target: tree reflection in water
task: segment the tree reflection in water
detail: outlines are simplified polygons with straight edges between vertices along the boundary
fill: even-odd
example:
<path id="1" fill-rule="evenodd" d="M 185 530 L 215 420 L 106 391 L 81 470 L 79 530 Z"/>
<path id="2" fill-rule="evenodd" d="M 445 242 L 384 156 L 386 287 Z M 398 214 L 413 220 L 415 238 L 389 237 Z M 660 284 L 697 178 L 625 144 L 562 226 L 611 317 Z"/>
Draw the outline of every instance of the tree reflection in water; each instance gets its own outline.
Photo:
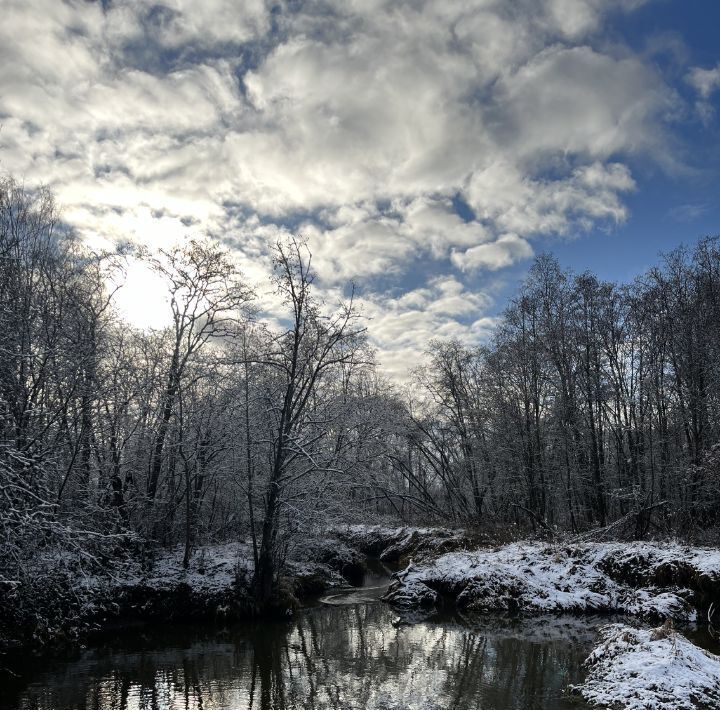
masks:
<path id="1" fill-rule="evenodd" d="M 408 625 L 393 625 L 394 612 L 380 603 L 348 606 L 321 606 L 302 613 L 291 623 L 260 623 L 223 631 L 185 627 L 151 632 L 132 642 L 117 641 L 85 652 L 82 657 L 73 661 L 20 664 L 21 681 L 0 691 L 0 707 L 27 710 L 268 710 L 330 708 L 388 709 L 393 708 L 547 708 L 580 707 L 563 699 L 561 689 L 581 676 L 581 663 L 594 639 L 594 622 L 551 619 L 522 625 L 503 619 L 484 618 L 467 624 L 458 618 L 435 619 Z"/>

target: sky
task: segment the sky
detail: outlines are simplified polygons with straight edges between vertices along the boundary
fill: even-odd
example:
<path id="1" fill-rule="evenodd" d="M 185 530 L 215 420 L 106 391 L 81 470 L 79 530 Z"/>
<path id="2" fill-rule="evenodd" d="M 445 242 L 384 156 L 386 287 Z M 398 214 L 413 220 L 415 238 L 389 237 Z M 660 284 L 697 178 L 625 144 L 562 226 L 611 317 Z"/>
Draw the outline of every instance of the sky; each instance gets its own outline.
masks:
<path id="1" fill-rule="evenodd" d="M 627 282 L 657 261 L 657 253 L 720 231 L 720 2 L 713 0 L 208 0 L 125 1 L 0 0 L 0 169 L 32 186 L 43 184 L 53 189 L 65 223 L 96 248 L 129 241 L 158 249 L 202 234 L 218 238 L 231 248 L 247 278 L 266 297 L 272 245 L 286 234 L 302 234 L 312 251 L 318 294 L 331 304 L 345 296 L 352 281 L 384 371 L 401 379 L 434 337 L 456 337 L 471 345 L 485 340 L 537 253 L 553 252 L 565 267 Z M 165 312 L 158 283 L 134 265 L 118 301 L 126 316 L 141 326 L 160 326 Z"/>

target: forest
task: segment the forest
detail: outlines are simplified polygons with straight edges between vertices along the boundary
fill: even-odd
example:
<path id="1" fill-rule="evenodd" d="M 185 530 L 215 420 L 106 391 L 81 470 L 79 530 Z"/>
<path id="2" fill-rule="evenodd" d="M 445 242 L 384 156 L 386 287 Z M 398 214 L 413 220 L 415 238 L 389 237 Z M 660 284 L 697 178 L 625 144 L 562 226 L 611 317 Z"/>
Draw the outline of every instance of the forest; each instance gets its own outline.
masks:
<path id="1" fill-rule="evenodd" d="M 141 330 L 120 319 L 113 300 L 128 248 L 101 254 L 84 247 L 63 224 L 50 191 L 28 189 L 9 177 L 0 181 L 0 590 L 5 602 L 29 589 L 35 602 L 53 587 L 46 581 L 65 564 L 77 575 L 109 568 L 129 555 L 148 565 L 160 549 L 180 548 L 185 568 L 204 545 L 242 539 L 252 541 L 252 599 L 260 611 L 273 605 L 287 559 L 318 532 L 337 524 L 385 522 L 460 527 L 507 538 L 621 534 L 636 539 L 673 535 L 699 543 L 715 542 L 720 502 L 720 241 L 709 237 L 660 257 L 657 265 L 626 285 L 564 270 L 553 256 L 538 256 L 488 341 L 479 346 L 444 340 L 429 341 L 424 362 L 409 373 L 410 388 L 386 380 L 368 340 L 372 330 L 351 294 L 343 304 L 324 303 L 315 289 L 312 256 L 300 236 L 275 244 L 273 287 L 286 312 L 280 322 L 265 317 L 263 304 L 220 243 L 205 238 L 139 256 L 165 281 L 173 322 L 164 330 Z"/>

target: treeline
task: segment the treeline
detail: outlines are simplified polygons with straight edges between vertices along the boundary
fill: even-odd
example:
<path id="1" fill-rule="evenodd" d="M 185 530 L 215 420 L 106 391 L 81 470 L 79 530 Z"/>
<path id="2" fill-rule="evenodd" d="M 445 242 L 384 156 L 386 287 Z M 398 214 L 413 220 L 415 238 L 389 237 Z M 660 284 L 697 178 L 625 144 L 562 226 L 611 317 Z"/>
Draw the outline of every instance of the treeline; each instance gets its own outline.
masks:
<path id="1" fill-rule="evenodd" d="M 267 309 L 220 244 L 203 239 L 141 257 L 165 280 L 172 321 L 164 331 L 142 331 L 120 320 L 114 307 L 114 283 L 120 283 L 126 253 L 91 253 L 62 226 L 48 191 L 28 191 L 8 177 L 0 182 L 0 585 L 18 585 L 40 557 L 55 549 L 103 566 L 120 553 L 151 557 L 156 547 L 182 545 L 187 565 L 199 545 L 215 540 L 252 539 L 255 572 L 254 589 L 259 604 L 271 603 L 282 566 L 293 545 L 327 523 L 391 518 L 405 522 L 437 522 L 507 529 L 512 522 L 520 533 L 561 530 L 580 532 L 631 519 L 636 533 L 685 532 L 718 524 L 720 392 L 720 253 L 717 240 L 702 240 L 694 251 L 678 250 L 629 287 L 564 272 L 551 257 L 539 257 L 486 347 L 472 348 L 457 342 L 430 342 L 426 366 L 413 373 L 412 397 L 381 379 L 353 296 L 334 306 L 316 298 L 310 254 L 300 239 L 278 243 L 273 250 L 274 313 L 281 302 L 284 314 L 277 323 L 261 315 Z"/>
<path id="2" fill-rule="evenodd" d="M 650 532 L 691 534 L 719 523 L 720 511 L 720 241 L 706 237 L 693 249 L 679 248 L 629 286 L 603 282 L 590 273 L 579 275 L 561 269 L 554 257 L 542 256 L 536 260 L 518 294 L 506 309 L 488 346 L 470 349 L 457 342 L 433 342 L 429 348 L 430 362 L 417 374 L 429 402 L 408 440 L 406 460 L 396 462 L 411 490 L 425 508 L 455 520 L 498 521 L 532 525 L 535 529 L 580 531 L 621 521 L 630 524 L 638 537 Z"/>

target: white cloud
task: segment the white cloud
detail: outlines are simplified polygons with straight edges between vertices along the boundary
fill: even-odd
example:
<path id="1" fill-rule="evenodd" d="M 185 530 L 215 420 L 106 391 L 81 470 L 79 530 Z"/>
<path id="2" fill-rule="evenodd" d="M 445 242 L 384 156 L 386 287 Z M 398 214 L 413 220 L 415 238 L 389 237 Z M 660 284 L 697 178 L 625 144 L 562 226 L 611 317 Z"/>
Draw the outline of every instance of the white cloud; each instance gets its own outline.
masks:
<path id="1" fill-rule="evenodd" d="M 559 44 L 543 50 L 517 72 L 503 80 L 501 93 L 504 124 L 497 137 L 523 158 L 532 158 L 547 151 L 603 159 L 621 152 L 630 153 L 648 149 L 659 144 L 660 138 L 653 118 L 672 108 L 673 99 L 654 72 L 637 58 L 618 58 L 600 53 L 586 46 L 568 48 Z"/>
<path id="2" fill-rule="evenodd" d="M 387 352 L 404 342 L 402 333 L 417 332 L 403 347 L 417 347 L 423 337 L 442 333 L 472 335 L 469 310 L 476 309 L 481 331 L 487 301 L 472 299 L 457 280 L 417 287 L 416 268 L 430 274 L 436 261 L 443 268 L 495 270 L 529 257 L 538 235 L 571 233 L 627 218 L 623 195 L 634 188 L 628 157 L 669 155 L 663 122 L 678 100 L 650 63 L 602 37 L 609 12 L 621 13 L 642 3 L 617 0 L 422 0 L 323 0 L 275 4 L 254 0 L 239 5 L 231 0 L 167 0 L 162 6 L 143 0 L 113 3 L 104 12 L 101 3 L 5 0 L 0 28 L 0 167 L 32 183 L 46 182 L 56 191 L 66 217 L 87 239 L 131 239 L 157 245 L 206 231 L 234 245 L 246 270 L 259 280 L 269 272 L 268 249 L 279 235 L 296 230 L 307 235 L 322 282 L 333 289 L 350 278 L 386 287 L 404 282 L 407 293 L 395 297 L 373 325 L 399 337 L 382 336 Z M 716 70 L 695 70 L 690 77 L 702 98 L 710 95 Z"/>
<path id="3" fill-rule="evenodd" d="M 707 99 L 718 89 L 720 89 L 720 63 L 716 67 L 709 69 L 698 67 L 693 68 L 689 73 L 687 78 L 689 82 L 698 92 L 703 99 Z"/>
<path id="4" fill-rule="evenodd" d="M 516 262 L 533 256 L 533 249 L 529 243 L 515 234 L 503 234 L 494 242 L 473 247 L 463 252 L 454 252 L 451 257 L 454 264 L 460 269 L 464 271 L 482 268 L 486 268 L 490 270 L 496 270 L 511 265 Z"/>
<path id="5" fill-rule="evenodd" d="M 371 204 L 348 206 L 323 213 L 323 220 L 330 223 L 330 227 L 324 230 L 310 223 L 301 226 L 300 230 L 308 239 L 320 274 L 325 281 L 332 283 L 406 271 L 409 264 L 422 255 L 438 260 L 448 258 L 451 247 L 474 245 L 489 238 L 486 229 L 478 222 L 465 222 L 454 212 L 450 199 L 436 198 L 418 198 L 411 201 L 397 200 L 383 213 Z"/>
<path id="6" fill-rule="evenodd" d="M 401 234 L 397 220 L 374 214 L 365 218 L 343 224 L 336 228 L 324 231 L 310 224 L 303 226 L 300 231 L 308 239 L 315 265 L 325 282 L 332 283 L 361 279 L 370 276 L 398 274 L 403 268 L 403 264 L 411 262 L 416 246 L 412 240 Z"/>
<path id="7" fill-rule="evenodd" d="M 474 174 L 467 189 L 468 201 L 482 218 L 494 224 L 500 229 L 526 237 L 541 233 L 566 235 L 572 227 L 583 228 L 597 221 L 623 222 L 628 212 L 620 200 L 620 194 L 633 190 L 635 184 L 626 166 L 618 163 L 603 164 L 596 162 L 575 169 L 568 176 L 551 180 L 531 177 L 521 172 L 517 166 L 501 160 Z"/>
<path id="8" fill-rule="evenodd" d="M 711 95 L 720 88 L 720 63 L 715 67 L 710 69 L 706 69 L 699 67 L 694 67 L 688 74 L 686 78 L 689 84 L 691 84 L 699 94 L 699 99 L 696 101 L 695 108 L 704 124 L 709 124 L 715 113 L 713 105 L 710 100 Z"/>
<path id="9" fill-rule="evenodd" d="M 265 33 L 269 29 L 270 15 L 269 7 L 261 0 L 243 0 L 242 11 L 238 12 L 238 3 L 234 0 L 203 0 L 202 4 L 190 0 L 164 0 L 162 7 L 163 13 L 155 25 L 156 35 L 165 47 L 175 47 L 190 43 L 210 47 L 217 43 L 230 42 L 244 42 Z M 147 8 L 148 4 L 143 2 L 136 2 L 136 7 L 140 9 Z M 157 10 L 158 5 L 152 7 Z"/>
<path id="10" fill-rule="evenodd" d="M 458 338 L 473 345 L 479 343 L 488 337 L 496 322 L 495 318 L 483 315 L 492 301 L 487 293 L 469 290 L 453 276 L 432 277 L 423 287 L 414 289 L 395 297 L 384 294 L 366 296 L 359 301 L 362 311 L 369 319 L 369 330 L 372 341 L 378 351 L 378 359 L 388 373 L 398 380 L 406 380 L 409 368 L 420 364 L 420 356 L 425 351 L 430 340 L 434 338 Z"/>
<path id="11" fill-rule="evenodd" d="M 563 35 L 569 39 L 579 39 L 598 30 L 601 25 L 604 13 L 615 8 L 630 11 L 644 5 L 647 0 L 549 0 L 546 6 L 550 24 L 557 27 Z"/>

